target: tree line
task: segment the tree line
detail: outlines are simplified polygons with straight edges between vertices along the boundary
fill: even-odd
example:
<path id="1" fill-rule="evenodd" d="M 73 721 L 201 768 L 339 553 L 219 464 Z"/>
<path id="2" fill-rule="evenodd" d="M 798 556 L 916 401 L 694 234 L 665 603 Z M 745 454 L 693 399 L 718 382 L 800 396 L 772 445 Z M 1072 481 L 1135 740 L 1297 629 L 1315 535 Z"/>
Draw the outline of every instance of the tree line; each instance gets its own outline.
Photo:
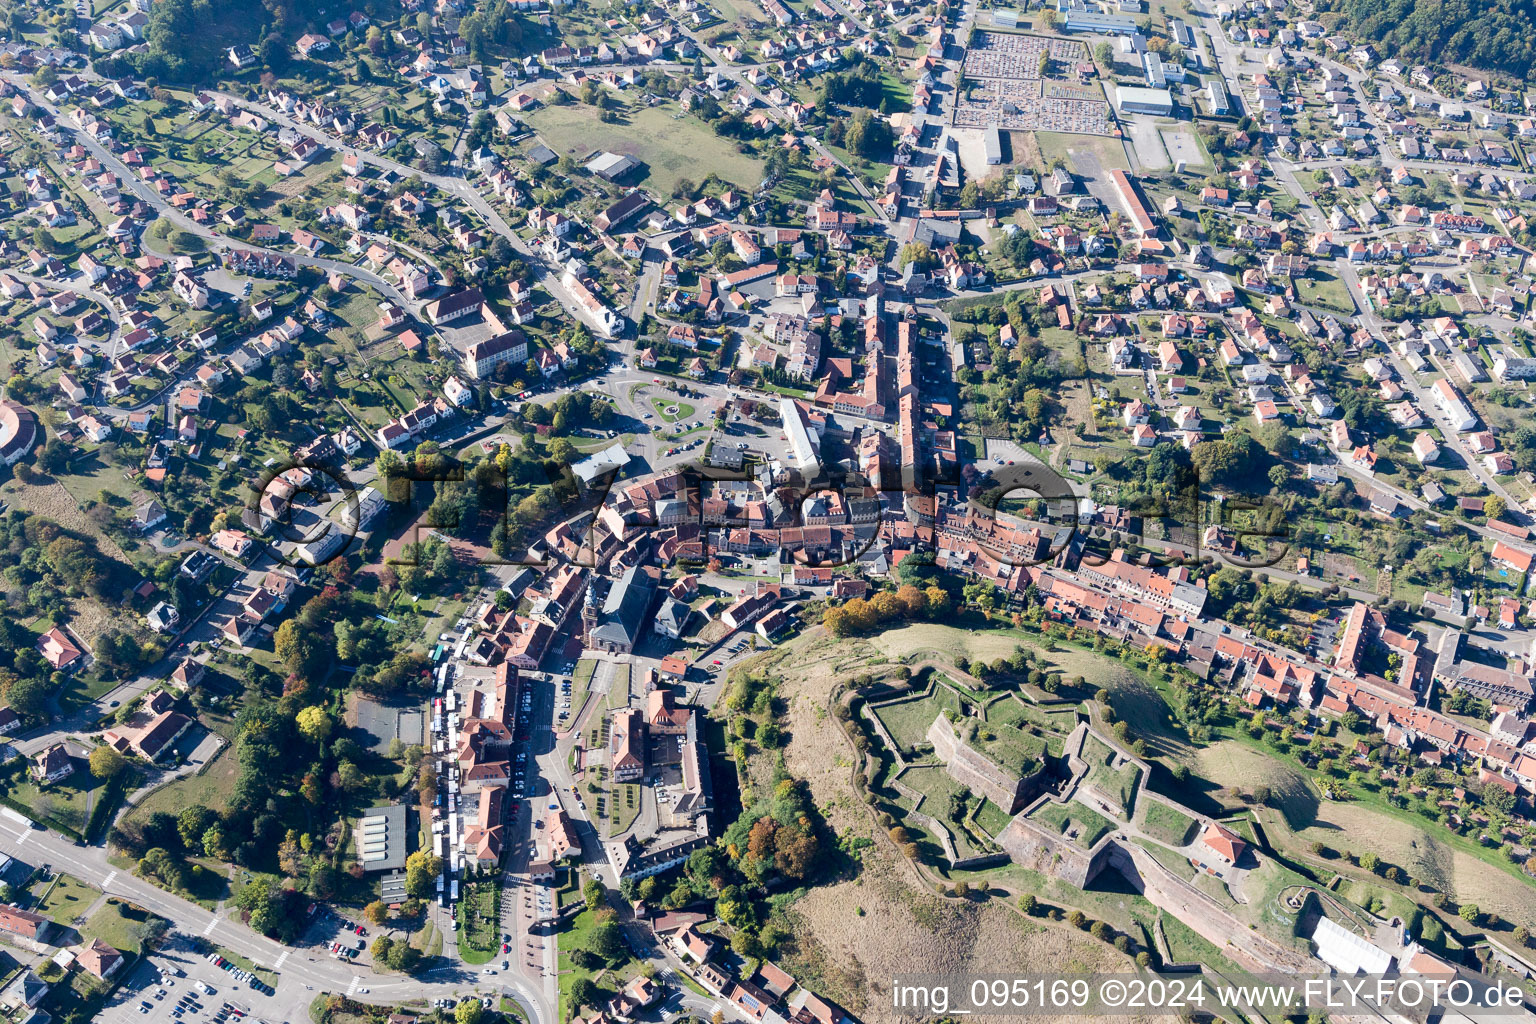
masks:
<path id="1" fill-rule="evenodd" d="M 1394 56 L 1412 62 L 1461 64 L 1505 72 L 1527 81 L 1536 62 L 1536 36 L 1530 29 L 1536 22 L 1536 4 L 1530 0 L 1321 0 L 1317 8 L 1342 14 L 1341 26 L 1355 34 L 1375 41 Z"/>

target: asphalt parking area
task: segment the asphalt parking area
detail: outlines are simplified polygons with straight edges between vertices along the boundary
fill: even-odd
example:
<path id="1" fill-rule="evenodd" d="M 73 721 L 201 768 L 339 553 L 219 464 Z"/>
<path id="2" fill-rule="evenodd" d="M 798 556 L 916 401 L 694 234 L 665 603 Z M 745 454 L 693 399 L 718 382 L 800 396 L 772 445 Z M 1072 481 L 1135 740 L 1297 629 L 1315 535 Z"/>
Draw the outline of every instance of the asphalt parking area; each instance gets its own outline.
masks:
<path id="1" fill-rule="evenodd" d="M 165 948 L 139 962 L 97 1018 L 107 1024 L 140 1024 L 151 1021 L 161 1024 L 276 1024 L 280 1021 L 301 1019 L 308 1009 L 302 986 L 285 986 L 280 978 L 275 989 L 253 988 L 251 982 L 211 962 L 186 939 L 172 939 Z"/>

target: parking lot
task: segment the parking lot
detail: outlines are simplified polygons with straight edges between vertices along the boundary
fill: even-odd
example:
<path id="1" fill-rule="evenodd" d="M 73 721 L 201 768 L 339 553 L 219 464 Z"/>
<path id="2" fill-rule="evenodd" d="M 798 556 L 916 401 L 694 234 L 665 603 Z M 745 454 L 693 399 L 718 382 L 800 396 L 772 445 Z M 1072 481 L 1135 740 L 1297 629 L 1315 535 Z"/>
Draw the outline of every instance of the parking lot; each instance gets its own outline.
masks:
<path id="1" fill-rule="evenodd" d="M 1148 170 L 1160 169 L 1170 166 L 1169 158 L 1155 119 L 1149 116 L 1127 116 L 1123 122 L 1126 130 L 1132 139 L 1139 167 Z"/>
<path id="2" fill-rule="evenodd" d="M 318 952 L 344 962 L 367 966 L 372 962 L 369 950 L 373 937 L 372 931 L 367 927 L 340 916 L 327 907 L 315 905 L 316 909 L 311 923 L 304 935 L 304 942 L 316 948 Z"/>
<path id="3" fill-rule="evenodd" d="M 149 1021 L 194 1024 L 270 1024 L 303 1019 L 313 993 L 306 993 L 302 986 L 284 986 L 280 981 L 275 991 L 230 963 L 220 967 L 183 936 L 173 936 L 164 949 L 140 961 L 97 1019 L 118 1024 Z"/>

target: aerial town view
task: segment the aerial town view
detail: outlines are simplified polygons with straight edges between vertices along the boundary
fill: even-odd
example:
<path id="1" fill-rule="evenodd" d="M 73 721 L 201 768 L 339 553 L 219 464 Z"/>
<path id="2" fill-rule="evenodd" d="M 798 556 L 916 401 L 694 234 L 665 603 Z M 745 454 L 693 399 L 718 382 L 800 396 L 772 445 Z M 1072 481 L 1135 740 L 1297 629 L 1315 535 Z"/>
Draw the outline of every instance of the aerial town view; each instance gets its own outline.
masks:
<path id="1" fill-rule="evenodd" d="M 892 1024 L 986 1015 L 1284 1024 L 1532 1020 L 1536 984 L 1536 1 L 1498 0 L 0 0 L 0 1024 Z M 1250 979 L 1392 979 L 1398 994 L 1343 1002 L 1229 987 Z"/>

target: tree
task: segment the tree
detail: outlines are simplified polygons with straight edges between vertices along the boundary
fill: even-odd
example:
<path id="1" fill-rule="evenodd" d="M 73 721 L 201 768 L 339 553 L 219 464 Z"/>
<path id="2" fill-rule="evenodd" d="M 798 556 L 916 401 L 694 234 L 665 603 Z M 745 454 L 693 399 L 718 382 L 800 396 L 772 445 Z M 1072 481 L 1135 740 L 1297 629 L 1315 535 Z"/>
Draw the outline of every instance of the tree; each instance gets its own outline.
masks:
<path id="1" fill-rule="evenodd" d="M 298 712 L 295 722 L 301 734 L 313 744 L 321 744 L 329 737 L 332 727 L 331 718 L 324 707 L 316 705 L 304 708 Z"/>
<path id="2" fill-rule="evenodd" d="M 759 936 L 746 929 L 740 929 L 733 935 L 731 944 L 734 952 L 747 959 L 762 959 L 766 954 Z"/>
<path id="3" fill-rule="evenodd" d="M 1498 496 L 1490 496 L 1484 500 L 1484 513 L 1488 521 L 1492 522 L 1501 518 L 1507 510 L 1506 502 Z"/>
<path id="4" fill-rule="evenodd" d="M 589 939 L 591 952 L 611 964 L 615 964 L 623 960 L 626 951 L 619 927 L 610 910 L 602 914 L 603 919 L 594 926 Z"/>
<path id="5" fill-rule="evenodd" d="M 1475 925 L 1481 916 L 1479 907 L 1476 904 L 1466 903 L 1461 905 L 1458 911 L 1458 915 L 1467 923 Z"/>
<path id="6" fill-rule="evenodd" d="M 435 892 L 435 880 L 442 870 L 442 862 L 440 858 L 423 851 L 418 851 L 409 855 L 406 862 L 406 890 L 408 895 L 424 899 L 429 897 Z"/>
<path id="7" fill-rule="evenodd" d="M 216 819 L 214 813 L 205 806 L 194 804 L 182 809 L 176 819 L 176 830 L 183 844 L 190 849 L 200 843 L 204 834 Z"/>
<path id="8" fill-rule="evenodd" d="M 385 959 L 386 965 L 391 969 L 404 972 L 411 972 L 419 965 L 422 958 L 422 952 L 405 941 L 395 943 L 389 951 Z"/>
<path id="9" fill-rule="evenodd" d="M 589 1006 L 596 1006 L 600 998 L 597 986 L 587 977 L 580 977 L 572 984 L 570 997 L 572 1009 L 578 1009 Z M 466 1024 L 460 1020 L 459 1024 Z"/>
<path id="10" fill-rule="evenodd" d="M 366 919 L 374 925 L 382 925 L 387 919 L 388 913 L 387 908 L 381 901 L 375 900 L 367 905 L 363 912 Z"/>
<path id="11" fill-rule="evenodd" d="M 893 134 L 889 122 L 864 109 L 855 114 L 847 131 L 845 142 L 848 150 L 858 156 L 869 159 L 888 153 L 893 146 Z"/>
<path id="12" fill-rule="evenodd" d="M 602 884 L 597 878 L 587 880 L 583 888 L 583 893 L 586 906 L 588 910 L 595 910 L 603 903 L 604 889 Z"/>
<path id="13" fill-rule="evenodd" d="M 91 775 L 98 779 L 106 780 L 114 778 L 127 767 L 127 759 L 121 753 L 111 746 L 103 745 L 92 750 L 88 759 Z"/>

